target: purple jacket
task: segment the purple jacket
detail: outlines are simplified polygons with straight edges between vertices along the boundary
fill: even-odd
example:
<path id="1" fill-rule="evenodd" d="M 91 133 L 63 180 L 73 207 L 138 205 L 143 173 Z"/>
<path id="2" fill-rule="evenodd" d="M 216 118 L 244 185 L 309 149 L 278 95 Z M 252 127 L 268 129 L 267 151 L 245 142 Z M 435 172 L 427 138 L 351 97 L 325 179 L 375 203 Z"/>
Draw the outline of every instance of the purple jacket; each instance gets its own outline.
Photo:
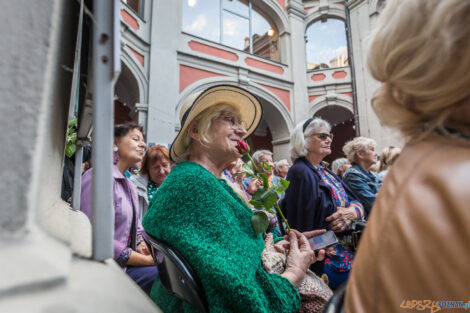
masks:
<path id="1" fill-rule="evenodd" d="M 115 214 L 114 239 L 114 259 L 118 259 L 123 254 L 130 254 L 130 239 L 131 227 L 133 216 L 132 209 L 136 217 L 136 236 L 141 235 L 143 230 L 139 216 L 139 206 L 137 193 L 135 185 L 130 181 L 120 172 L 116 166 L 113 166 L 114 192 L 114 210 Z M 81 200 L 80 207 L 82 212 L 86 214 L 91 222 L 92 216 L 92 175 L 93 169 L 91 168 L 83 174 L 82 178 L 81 193 Z"/>

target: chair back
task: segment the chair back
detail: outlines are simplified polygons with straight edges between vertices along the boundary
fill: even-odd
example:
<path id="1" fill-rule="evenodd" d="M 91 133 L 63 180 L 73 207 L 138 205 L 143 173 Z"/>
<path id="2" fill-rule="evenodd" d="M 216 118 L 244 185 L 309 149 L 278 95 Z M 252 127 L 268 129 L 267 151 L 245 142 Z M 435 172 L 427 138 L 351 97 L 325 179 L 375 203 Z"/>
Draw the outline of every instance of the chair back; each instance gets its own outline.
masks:
<path id="1" fill-rule="evenodd" d="M 202 312 L 209 312 L 206 298 L 203 287 L 195 272 L 181 254 L 166 243 L 155 238 L 144 232 L 144 238 L 146 241 L 150 252 L 154 259 L 155 263 L 158 268 L 159 276 L 162 286 L 170 293 L 182 300 L 188 303 Z"/>
<path id="2" fill-rule="evenodd" d="M 336 289 L 335 292 L 325 306 L 322 311 L 322 313 L 345 313 L 344 302 L 345 295 L 346 289 L 346 284 L 343 284 L 343 285 Z"/>

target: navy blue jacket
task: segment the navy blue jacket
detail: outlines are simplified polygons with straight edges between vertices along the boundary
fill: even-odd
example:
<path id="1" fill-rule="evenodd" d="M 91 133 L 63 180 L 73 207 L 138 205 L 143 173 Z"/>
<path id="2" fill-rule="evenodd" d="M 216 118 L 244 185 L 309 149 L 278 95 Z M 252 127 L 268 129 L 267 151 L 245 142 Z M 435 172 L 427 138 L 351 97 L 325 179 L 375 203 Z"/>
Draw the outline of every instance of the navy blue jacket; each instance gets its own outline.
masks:
<path id="1" fill-rule="evenodd" d="M 285 193 L 285 209 L 287 214 L 286 218 L 291 227 L 302 232 L 319 229 L 328 229 L 329 223 L 324 220 L 338 209 L 333 199 L 330 189 L 323 181 L 310 162 L 303 157 L 295 160 L 294 164 L 290 169 L 286 178 L 291 183 Z M 331 174 L 340 182 L 348 195 L 351 199 L 358 200 L 352 191 L 341 179 L 328 169 L 325 169 Z"/>

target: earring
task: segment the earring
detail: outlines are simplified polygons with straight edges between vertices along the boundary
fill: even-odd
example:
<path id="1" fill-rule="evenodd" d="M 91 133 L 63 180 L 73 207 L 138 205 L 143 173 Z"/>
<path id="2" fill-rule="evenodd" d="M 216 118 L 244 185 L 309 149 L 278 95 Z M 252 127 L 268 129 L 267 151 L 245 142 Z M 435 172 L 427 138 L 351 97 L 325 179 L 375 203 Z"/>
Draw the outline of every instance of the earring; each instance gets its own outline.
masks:
<path id="1" fill-rule="evenodd" d="M 115 146 L 113 148 L 113 164 L 115 165 L 117 164 L 119 160 L 118 153 L 118 148 L 119 147 Z"/>

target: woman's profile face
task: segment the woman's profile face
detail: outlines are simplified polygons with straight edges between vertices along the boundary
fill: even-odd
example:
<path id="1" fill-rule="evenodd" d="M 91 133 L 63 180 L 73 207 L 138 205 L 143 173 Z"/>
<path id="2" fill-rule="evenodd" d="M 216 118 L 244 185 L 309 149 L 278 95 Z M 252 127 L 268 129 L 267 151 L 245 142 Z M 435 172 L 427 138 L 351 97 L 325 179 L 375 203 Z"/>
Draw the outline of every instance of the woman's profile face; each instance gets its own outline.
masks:
<path id="1" fill-rule="evenodd" d="M 305 142 L 306 148 L 309 154 L 312 154 L 322 158 L 322 159 L 331 153 L 331 147 L 332 139 L 328 135 L 330 134 L 328 130 L 324 127 L 320 127 L 312 132 L 309 136 L 305 138 Z"/>
<path id="2" fill-rule="evenodd" d="M 234 161 L 241 156 L 237 149 L 237 144 L 239 140 L 242 140 L 247 131 L 242 125 L 238 117 L 232 113 L 223 113 L 221 116 L 212 121 L 211 126 L 208 131 L 207 135 L 210 139 L 209 150 L 212 157 L 224 162 L 230 162 Z"/>
<path id="3" fill-rule="evenodd" d="M 156 161 L 149 165 L 148 171 L 150 179 L 158 186 L 160 186 L 168 175 L 171 170 L 171 164 L 169 160 L 163 158 Z"/>
<path id="4" fill-rule="evenodd" d="M 142 132 L 139 129 L 135 128 L 131 130 L 125 135 L 117 139 L 115 144 L 118 148 L 119 159 L 129 164 L 133 165 L 139 162 L 141 162 L 145 153 L 146 145 L 144 141 Z"/>

